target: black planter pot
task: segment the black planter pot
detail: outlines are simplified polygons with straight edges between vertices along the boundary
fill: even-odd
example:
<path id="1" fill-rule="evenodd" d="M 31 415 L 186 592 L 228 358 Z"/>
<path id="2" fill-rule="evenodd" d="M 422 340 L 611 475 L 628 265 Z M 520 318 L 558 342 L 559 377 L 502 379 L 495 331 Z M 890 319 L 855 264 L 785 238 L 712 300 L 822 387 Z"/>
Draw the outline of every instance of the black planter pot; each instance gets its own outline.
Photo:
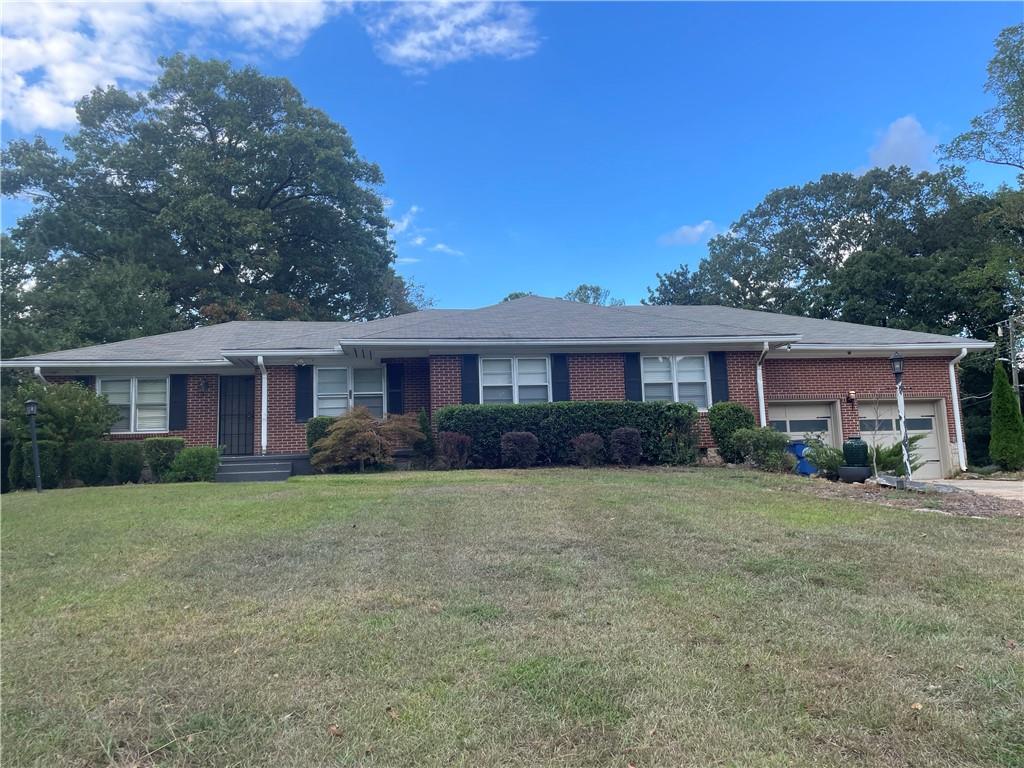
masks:
<path id="1" fill-rule="evenodd" d="M 841 481 L 847 483 L 863 483 L 871 476 L 872 472 L 871 468 L 866 466 L 840 466 L 838 469 L 838 476 Z"/>

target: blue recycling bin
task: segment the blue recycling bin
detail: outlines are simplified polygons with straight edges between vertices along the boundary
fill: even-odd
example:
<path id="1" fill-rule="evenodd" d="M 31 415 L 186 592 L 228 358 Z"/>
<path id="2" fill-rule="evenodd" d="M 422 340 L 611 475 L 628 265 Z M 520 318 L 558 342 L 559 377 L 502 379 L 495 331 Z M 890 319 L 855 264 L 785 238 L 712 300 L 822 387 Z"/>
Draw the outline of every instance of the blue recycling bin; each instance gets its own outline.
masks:
<path id="1" fill-rule="evenodd" d="M 797 458 L 797 463 L 794 470 L 798 475 L 809 476 L 817 472 L 817 468 L 808 461 L 805 457 L 805 453 L 808 447 L 804 441 L 797 440 L 790 443 L 787 450 Z"/>

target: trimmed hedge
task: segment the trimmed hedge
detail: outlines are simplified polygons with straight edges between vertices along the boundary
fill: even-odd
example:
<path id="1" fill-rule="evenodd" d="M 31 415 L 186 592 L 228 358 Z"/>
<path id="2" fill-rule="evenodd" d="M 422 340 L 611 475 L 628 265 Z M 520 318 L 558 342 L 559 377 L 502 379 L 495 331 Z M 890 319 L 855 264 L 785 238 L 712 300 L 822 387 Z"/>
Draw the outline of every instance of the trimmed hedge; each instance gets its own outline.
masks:
<path id="1" fill-rule="evenodd" d="M 599 435 L 608 444 L 612 432 L 619 427 L 635 427 L 641 434 L 643 462 L 654 463 L 673 460 L 680 432 L 686 432 L 685 441 L 696 446 L 697 409 L 690 404 L 658 402 L 618 401 L 568 401 L 562 402 L 519 405 L 470 405 L 450 406 L 440 409 L 436 415 L 437 429 L 441 431 L 462 433 L 471 437 L 471 465 L 477 467 L 501 467 L 501 436 L 508 432 L 530 432 L 537 436 L 539 443 L 538 464 L 569 464 L 573 458 L 572 439 L 584 433 L 591 432 Z"/>
<path id="2" fill-rule="evenodd" d="M 162 481 L 177 455 L 185 446 L 185 438 L 177 437 L 156 437 L 145 439 L 142 444 L 146 461 L 156 480 Z"/>
<path id="3" fill-rule="evenodd" d="M 44 489 L 51 489 L 59 487 L 65 475 L 66 466 L 66 456 L 62 446 L 59 442 L 52 440 L 38 440 L 41 482 Z M 34 459 L 31 442 L 23 445 L 22 458 L 23 487 L 33 488 L 35 484 Z"/>
<path id="4" fill-rule="evenodd" d="M 142 445 L 137 442 L 111 442 L 110 447 L 110 479 L 116 485 L 122 485 L 128 483 L 138 483 L 145 464 Z"/>
<path id="5" fill-rule="evenodd" d="M 307 447 L 312 455 L 313 452 L 313 445 L 325 436 L 330 426 L 334 422 L 334 417 L 322 416 L 310 418 L 306 425 L 306 437 Z"/>
<path id="6" fill-rule="evenodd" d="M 739 429 L 731 435 L 731 442 L 742 455 L 745 461 L 762 470 L 772 472 L 782 472 L 791 470 L 795 466 L 796 460 L 787 450 L 790 441 L 788 436 L 769 427 Z"/>
<path id="7" fill-rule="evenodd" d="M 709 426 L 720 456 L 728 463 L 741 463 L 744 459 L 742 450 L 733 444 L 732 437 L 735 432 L 742 429 L 754 429 L 756 425 L 754 414 L 742 404 L 734 402 L 721 402 L 713 404 L 708 412 Z"/>
<path id="8" fill-rule="evenodd" d="M 15 440 L 12 445 L 7 472 L 9 485 L 12 490 L 18 490 L 27 487 L 24 479 L 23 462 L 23 457 L 24 451 L 22 442 Z"/>
<path id="9" fill-rule="evenodd" d="M 70 473 L 72 478 L 80 481 L 88 486 L 101 485 L 109 481 L 111 465 L 111 442 L 99 440 L 84 440 L 72 445 L 70 453 Z"/>
<path id="10" fill-rule="evenodd" d="M 218 448 L 203 446 L 184 448 L 177 454 L 167 474 L 168 482 L 214 482 L 220 461 L 220 454 Z"/>

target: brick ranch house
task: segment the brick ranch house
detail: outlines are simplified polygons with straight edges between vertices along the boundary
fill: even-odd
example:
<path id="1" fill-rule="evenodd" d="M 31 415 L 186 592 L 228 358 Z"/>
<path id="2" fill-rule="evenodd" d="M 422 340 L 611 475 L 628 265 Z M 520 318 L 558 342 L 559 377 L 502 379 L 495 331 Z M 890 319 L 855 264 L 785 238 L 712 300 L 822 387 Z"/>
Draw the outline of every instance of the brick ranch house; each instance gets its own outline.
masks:
<path id="1" fill-rule="evenodd" d="M 924 436 L 919 448 L 924 463 L 918 477 L 944 477 L 966 467 L 956 365 L 969 351 L 990 348 L 989 342 L 714 306 L 595 306 L 533 296 L 473 310 L 429 310 L 368 322 L 241 321 L 3 362 L 3 366 L 29 369 L 46 382 L 76 379 L 106 396 L 122 413 L 113 431 L 115 439 L 138 439 L 158 435 L 181 435 L 189 445 L 222 446 L 225 455 L 304 454 L 306 422 L 314 415 L 339 415 L 360 404 L 381 416 L 466 403 L 521 403 L 572 400 L 676 400 L 694 403 L 702 411 L 716 401 L 733 400 L 750 407 L 758 421 L 797 438 L 816 433 L 835 446 L 854 434 L 876 444 L 898 440 L 894 380 L 888 359 L 895 351 L 904 356 L 908 431 Z M 713 447 L 705 418 L 702 422 L 702 447 Z"/>

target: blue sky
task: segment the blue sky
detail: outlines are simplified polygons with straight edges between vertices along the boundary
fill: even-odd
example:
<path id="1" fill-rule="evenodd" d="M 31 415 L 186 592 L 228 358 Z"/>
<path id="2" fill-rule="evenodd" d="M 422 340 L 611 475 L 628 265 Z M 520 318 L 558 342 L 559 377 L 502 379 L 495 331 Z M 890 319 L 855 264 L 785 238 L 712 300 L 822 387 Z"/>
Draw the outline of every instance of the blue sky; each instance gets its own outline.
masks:
<path id="1" fill-rule="evenodd" d="M 152 76 L 155 56 L 179 48 L 256 64 L 266 72 L 290 77 L 307 98 L 349 129 L 360 152 L 383 168 L 402 273 L 420 282 L 439 307 L 476 306 L 496 301 L 514 289 L 558 296 L 581 282 L 597 282 L 631 303 L 641 300 L 657 272 L 700 261 L 707 239 L 778 186 L 803 183 L 830 171 L 854 171 L 895 162 L 934 168 L 933 145 L 953 136 L 991 102 L 982 89 L 994 38 L 1002 28 L 1022 21 L 1020 4 L 731 4 L 609 3 L 344 6 L 313 1 L 304 4 L 240 6 L 221 2 L 187 9 L 148 3 L 129 13 L 127 6 L 52 6 L 40 22 L 38 5 L 26 4 L 5 19 L 4 139 L 39 132 L 53 141 L 67 128 L 74 91 L 99 81 L 141 88 Z M 1013 178 L 990 168 L 971 168 L 972 178 L 990 187 Z M 25 208 L 6 202 L 4 226 Z"/>

